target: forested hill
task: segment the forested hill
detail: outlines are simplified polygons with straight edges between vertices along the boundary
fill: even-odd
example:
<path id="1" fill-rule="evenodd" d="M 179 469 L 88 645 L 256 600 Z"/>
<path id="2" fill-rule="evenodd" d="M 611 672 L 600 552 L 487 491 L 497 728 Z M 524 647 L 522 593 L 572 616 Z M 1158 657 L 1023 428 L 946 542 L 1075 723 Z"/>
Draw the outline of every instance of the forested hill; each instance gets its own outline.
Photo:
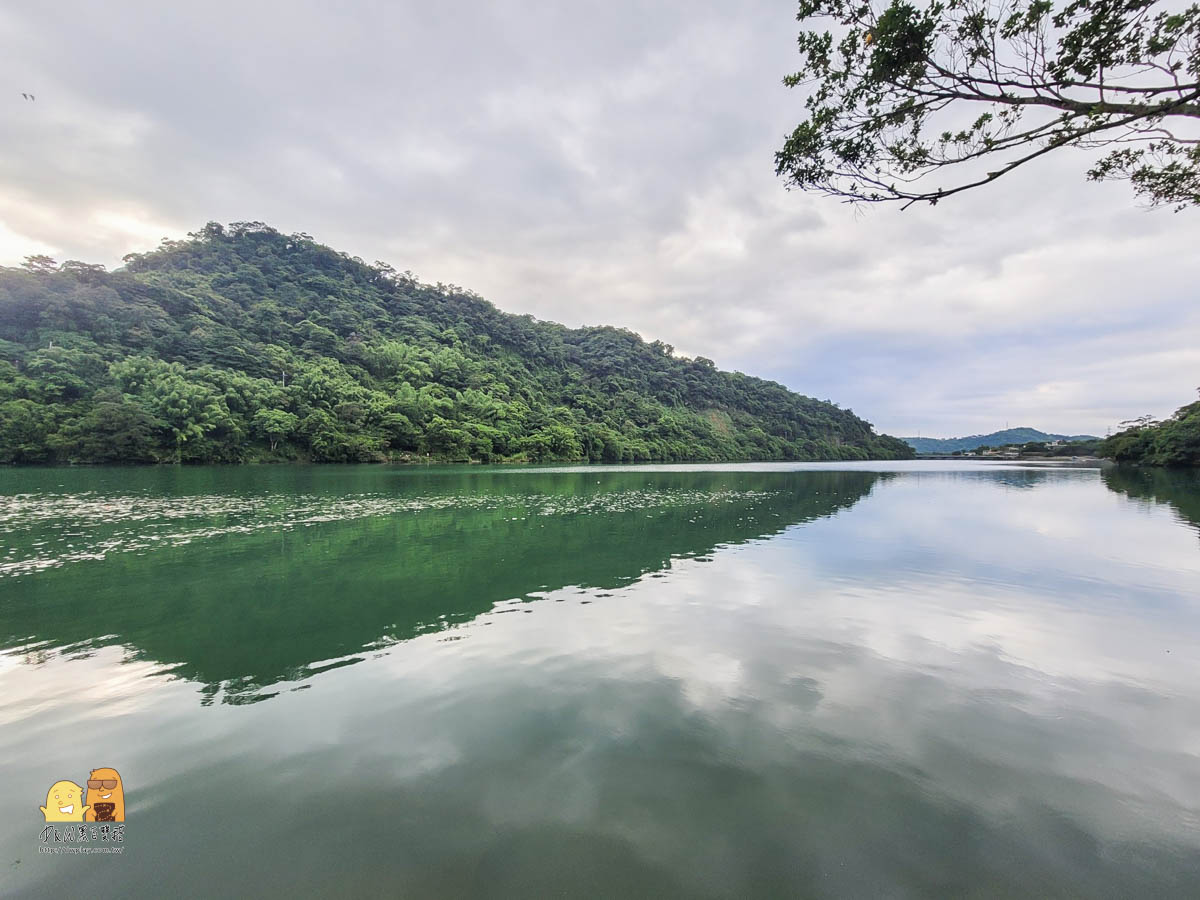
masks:
<path id="1" fill-rule="evenodd" d="M 1008 445 L 1035 442 L 1048 442 L 1057 440 L 1074 441 L 1099 441 L 1098 437 L 1086 435 L 1066 435 L 1045 433 L 1033 428 L 1020 427 L 1007 429 L 984 435 L 975 435 L 953 438 L 936 438 L 908 437 L 900 438 L 920 453 L 951 453 L 955 451 L 963 451 L 974 450 L 984 446 L 994 448 Z"/>
<path id="2" fill-rule="evenodd" d="M 1180 408 L 1165 421 L 1158 422 L 1147 416 L 1129 422 L 1130 427 L 1105 439 L 1100 450 L 1101 454 L 1118 462 L 1139 465 L 1200 467 L 1200 402 L 1194 402 Z"/>
<path id="3" fill-rule="evenodd" d="M 0 268 L 0 462 L 237 462 L 263 460 L 369 461 L 390 459 L 592 461 L 905 458 L 913 453 L 902 441 L 876 433 L 849 410 L 790 392 L 779 384 L 716 369 L 710 359 L 677 357 L 670 346 L 612 326 L 574 329 L 502 312 L 472 293 L 452 286 L 422 284 L 384 264 L 369 265 L 299 235 L 285 235 L 260 223 L 210 224 L 184 241 L 165 241 L 156 252 L 126 256 L 124 268 L 110 273 L 98 266 L 31 257 L 22 269 Z"/>

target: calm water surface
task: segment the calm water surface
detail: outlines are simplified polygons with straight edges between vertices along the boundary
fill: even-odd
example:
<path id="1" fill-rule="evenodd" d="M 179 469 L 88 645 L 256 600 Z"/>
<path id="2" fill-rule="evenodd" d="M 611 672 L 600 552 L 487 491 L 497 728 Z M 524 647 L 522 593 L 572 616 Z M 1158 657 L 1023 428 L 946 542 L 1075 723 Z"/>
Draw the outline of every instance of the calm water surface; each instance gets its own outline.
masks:
<path id="1" fill-rule="evenodd" d="M 0 470 L 0 763 L 8 802 L 0 823 L 0 896 L 201 896 L 1172 897 L 1200 895 L 1200 480 L 1169 473 L 914 463 L 898 465 L 451 469 L 367 467 Z M 95 766 L 117 767 L 126 782 L 127 822 L 122 855 L 39 854 L 46 788 L 62 778 L 82 783 Z"/>

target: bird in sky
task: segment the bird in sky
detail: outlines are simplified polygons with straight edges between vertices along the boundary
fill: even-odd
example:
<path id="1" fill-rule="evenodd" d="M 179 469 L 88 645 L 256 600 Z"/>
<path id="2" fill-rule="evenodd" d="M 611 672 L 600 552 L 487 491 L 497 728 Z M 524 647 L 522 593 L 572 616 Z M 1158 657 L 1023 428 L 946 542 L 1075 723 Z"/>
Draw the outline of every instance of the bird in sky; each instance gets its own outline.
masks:
<path id="1" fill-rule="evenodd" d="M 28 93 L 22 92 L 22 97 L 29 101 L 35 101 L 35 96 Z"/>

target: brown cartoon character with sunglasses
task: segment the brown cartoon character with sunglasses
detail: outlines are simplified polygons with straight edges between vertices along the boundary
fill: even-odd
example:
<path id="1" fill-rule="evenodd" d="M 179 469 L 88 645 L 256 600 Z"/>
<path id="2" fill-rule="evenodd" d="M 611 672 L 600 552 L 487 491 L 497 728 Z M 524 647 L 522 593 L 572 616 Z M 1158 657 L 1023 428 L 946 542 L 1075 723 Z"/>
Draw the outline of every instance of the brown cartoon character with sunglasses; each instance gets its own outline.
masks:
<path id="1" fill-rule="evenodd" d="M 92 771 L 86 783 L 88 806 L 84 821 L 91 822 L 124 822 L 125 814 L 125 805 L 121 777 L 114 768 L 97 768 Z"/>

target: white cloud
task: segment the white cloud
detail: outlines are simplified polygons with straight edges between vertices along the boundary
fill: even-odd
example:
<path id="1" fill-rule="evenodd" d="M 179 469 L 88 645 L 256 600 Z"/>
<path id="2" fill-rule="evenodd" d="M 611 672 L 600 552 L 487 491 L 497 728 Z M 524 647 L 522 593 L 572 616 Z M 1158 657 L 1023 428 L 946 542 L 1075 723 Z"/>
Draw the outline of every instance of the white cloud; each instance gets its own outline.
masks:
<path id="1" fill-rule="evenodd" d="M 793 10 L 772 3 L 553 4 L 544 2 L 330 7 L 314 3 L 153 7 L 127 2 L 24 7 L 0 15 L 9 53 L 0 63 L 0 80 L 15 87 L 0 128 L 0 262 L 13 264 L 32 251 L 108 263 L 211 221 L 264 220 L 283 230 L 305 231 L 349 253 L 475 289 L 504 309 L 576 324 L 612 323 L 854 409 L 887 431 L 951 434 L 1019 424 L 1093 433 L 1147 409 L 1161 415 L 1191 398 L 1200 332 L 1195 306 L 1197 213 L 1143 212 L 1125 186 L 1085 183 L 1086 155 L 1063 155 L 935 207 L 851 209 L 830 200 L 787 192 L 772 173 L 774 151 L 802 114 L 801 96 L 779 84 L 796 63 Z"/>

